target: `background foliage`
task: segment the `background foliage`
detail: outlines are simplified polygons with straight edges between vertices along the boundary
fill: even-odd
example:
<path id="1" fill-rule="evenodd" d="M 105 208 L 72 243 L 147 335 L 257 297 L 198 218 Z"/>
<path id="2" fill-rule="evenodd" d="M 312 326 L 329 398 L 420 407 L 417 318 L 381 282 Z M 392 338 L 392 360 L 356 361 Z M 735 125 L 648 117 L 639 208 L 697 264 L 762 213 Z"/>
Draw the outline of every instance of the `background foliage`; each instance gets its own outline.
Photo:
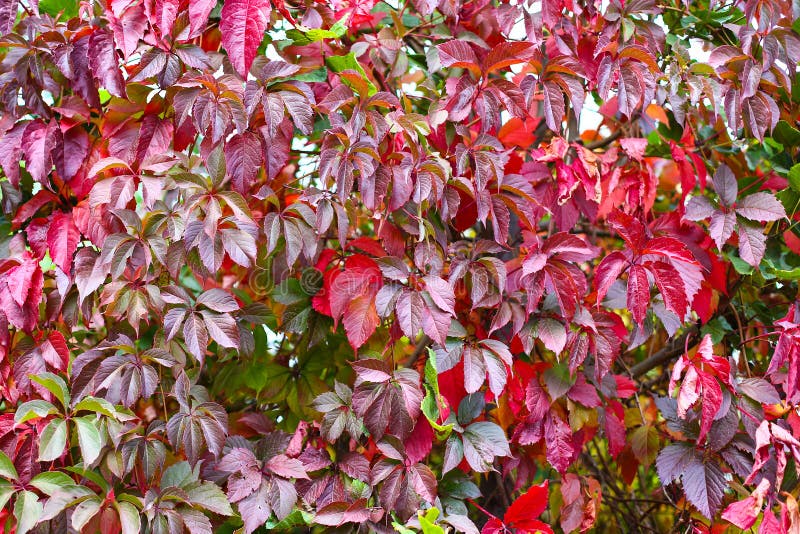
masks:
<path id="1" fill-rule="evenodd" d="M 724 531 L 799 532 L 798 465 L 800 458 L 800 310 L 797 305 L 800 241 L 795 215 L 800 204 L 800 3 L 783 0 L 411 0 L 394 3 L 371 0 L 97 0 L 0 0 L 0 442 L 0 522 L 7 532 L 198 533 L 303 529 L 424 532 Z"/>

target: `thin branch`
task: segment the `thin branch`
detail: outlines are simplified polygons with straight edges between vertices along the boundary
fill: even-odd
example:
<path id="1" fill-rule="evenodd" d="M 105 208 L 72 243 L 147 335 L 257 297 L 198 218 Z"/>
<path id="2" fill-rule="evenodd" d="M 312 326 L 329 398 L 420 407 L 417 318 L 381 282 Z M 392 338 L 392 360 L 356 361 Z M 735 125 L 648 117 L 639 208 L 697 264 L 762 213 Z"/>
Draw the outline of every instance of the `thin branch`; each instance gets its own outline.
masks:
<path id="1" fill-rule="evenodd" d="M 622 129 L 617 129 L 608 136 L 593 142 L 586 144 L 585 148 L 592 150 L 604 148 L 612 143 L 623 135 Z"/>
<path id="2" fill-rule="evenodd" d="M 700 330 L 697 324 L 695 324 L 678 337 L 674 339 L 663 348 L 648 358 L 631 367 L 630 373 L 633 378 L 637 378 L 645 374 L 651 370 L 659 366 L 669 362 L 681 355 L 684 351 L 688 341 L 698 335 Z"/>

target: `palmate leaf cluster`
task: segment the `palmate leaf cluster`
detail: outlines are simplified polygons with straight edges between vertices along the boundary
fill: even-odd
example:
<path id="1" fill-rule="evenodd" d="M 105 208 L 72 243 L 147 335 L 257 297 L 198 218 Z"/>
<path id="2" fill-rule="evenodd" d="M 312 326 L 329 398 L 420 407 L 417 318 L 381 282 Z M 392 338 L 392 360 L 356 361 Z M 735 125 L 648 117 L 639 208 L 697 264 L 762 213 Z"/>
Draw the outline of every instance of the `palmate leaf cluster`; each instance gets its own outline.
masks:
<path id="1" fill-rule="evenodd" d="M 599 531 L 796 532 L 800 527 L 798 472 L 800 443 L 800 310 L 797 303 L 800 274 L 800 21 L 798 3 L 781 0 L 404 0 L 0 0 L 0 526 L 4 532 L 167 533 L 314 531 L 511 533 Z"/>

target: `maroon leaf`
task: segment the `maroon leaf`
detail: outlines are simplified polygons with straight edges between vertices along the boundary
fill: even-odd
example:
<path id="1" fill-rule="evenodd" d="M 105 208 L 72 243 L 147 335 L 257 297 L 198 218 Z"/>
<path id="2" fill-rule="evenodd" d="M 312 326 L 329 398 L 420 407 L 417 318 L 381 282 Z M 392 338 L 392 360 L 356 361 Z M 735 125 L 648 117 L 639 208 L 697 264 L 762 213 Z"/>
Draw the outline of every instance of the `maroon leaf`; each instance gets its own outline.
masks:
<path id="1" fill-rule="evenodd" d="M 686 203 L 684 217 L 685 219 L 693 221 L 700 221 L 712 216 L 716 211 L 714 207 L 706 197 L 702 196 L 694 196 Z"/>
<path id="2" fill-rule="evenodd" d="M 19 1 L 17 0 L 2 0 L 0 3 L 0 36 L 4 36 L 12 31 L 16 20 Z"/>
<path id="3" fill-rule="evenodd" d="M 224 148 L 227 171 L 231 175 L 233 189 L 238 192 L 244 194 L 248 193 L 253 184 L 264 161 L 264 148 L 260 137 L 254 133 L 248 131 L 241 134 L 236 134 L 226 143 Z"/>
<path id="4" fill-rule="evenodd" d="M 221 18 L 219 27 L 222 35 L 222 43 L 229 56 L 231 63 L 236 71 L 242 78 L 246 78 L 268 25 L 271 8 L 269 0 L 225 0 L 220 16 Z"/>
<path id="5" fill-rule="evenodd" d="M 71 215 L 60 211 L 53 213 L 51 221 L 47 231 L 47 243 L 52 259 L 62 271 L 70 275 L 74 256 L 80 239 L 80 233 L 75 224 Z"/>
<path id="6" fill-rule="evenodd" d="M 46 183 L 46 179 L 52 168 L 52 151 L 56 144 L 56 127 L 54 123 L 46 124 L 38 120 L 33 122 L 29 123 L 22 138 L 22 150 L 25 156 L 26 163 L 26 167 L 35 181 L 42 183 Z"/>
<path id="7" fill-rule="evenodd" d="M 688 465 L 695 462 L 702 462 L 702 458 L 691 444 L 683 442 L 678 442 L 666 446 L 659 454 L 656 460 L 656 464 L 658 475 L 663 485 L 666 485 L 679 479 L 685 471 Z"/>
<path id="8" fill-rule="evenodd" d="M 443 67 L 450 67 L 465 68 L 477 76 L 480 76 L 481 70 L 477 57 L 468 42 L 455 39 L 442 44 L 437 47 L 439 55 L 439 59 Z"/>
<path id="9" fill-rule="evenodd" d="M 266 484 L 261 484 L 258 490 L 247 497 L 238 502 L 238 509 L 244 523 L 244 529 L 247 534 L 252 534 L 256 529 L 264 524 L 272 516 L 272 508 L 268 500 L 268 489 Z"/>
<path id="10" fill-rule="evenodd" d="M 89 64 L 93 74 L 99 85 L 103 87 L 114 96 L 125 97 L 125 85 L 119 65 L 116 53 L 113 34 L 105 30 L 99 29 L 93 32 L 89 39 Z"/>

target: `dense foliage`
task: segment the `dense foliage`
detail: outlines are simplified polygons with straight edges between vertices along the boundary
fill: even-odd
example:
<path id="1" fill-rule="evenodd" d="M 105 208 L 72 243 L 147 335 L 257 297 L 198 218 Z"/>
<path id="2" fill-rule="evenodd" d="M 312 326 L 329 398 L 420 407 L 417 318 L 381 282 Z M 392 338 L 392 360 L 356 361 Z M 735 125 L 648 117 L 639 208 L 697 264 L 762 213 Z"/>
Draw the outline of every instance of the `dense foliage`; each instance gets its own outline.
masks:
<path id="1" fill-rule="evenodd" d="M 199 533 L 292 529 L 475 533 L 756 529 L 761 533 L 800 532 L 800 305 L 800 214 L 800 4 L 795 0 L 404 0 L 0 0 L 0 521 L 6 532 Z"/>

